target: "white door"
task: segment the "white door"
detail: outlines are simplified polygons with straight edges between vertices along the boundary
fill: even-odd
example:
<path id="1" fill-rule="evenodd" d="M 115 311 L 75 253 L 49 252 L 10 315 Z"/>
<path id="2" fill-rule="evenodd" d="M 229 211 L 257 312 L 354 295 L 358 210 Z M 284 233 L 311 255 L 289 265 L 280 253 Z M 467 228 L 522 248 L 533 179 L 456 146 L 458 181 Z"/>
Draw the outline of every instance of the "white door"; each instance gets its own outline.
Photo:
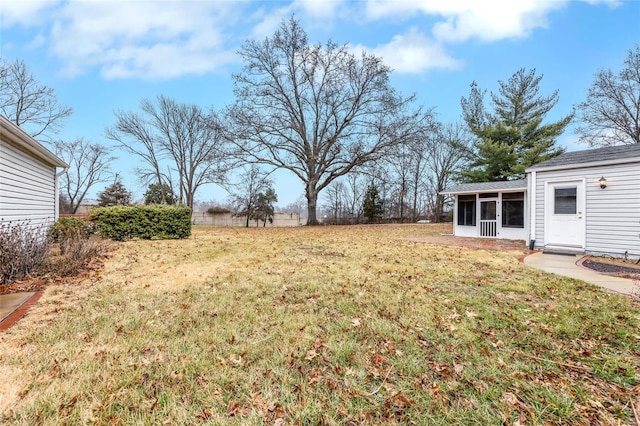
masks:
<path id="1" fill-rule="evenodd" d="M 496 200 L 481 200 L 480 205 L 481 209 L 480 226 L 480 237 L 497 237 L 497 227 Z"/>
<path id="2" fill-rule="evenodd" d="M 585 228 L 584 209 L 585 205 L 584 198 L 584 182 L 580 181 L 572 181 L 570 182 L 557 182 L 548 184 L 546 202 L 547 234 L 545 239 L 547 245 L 572 247 L 577 248 L 584 248 L 585 244 Z"/>

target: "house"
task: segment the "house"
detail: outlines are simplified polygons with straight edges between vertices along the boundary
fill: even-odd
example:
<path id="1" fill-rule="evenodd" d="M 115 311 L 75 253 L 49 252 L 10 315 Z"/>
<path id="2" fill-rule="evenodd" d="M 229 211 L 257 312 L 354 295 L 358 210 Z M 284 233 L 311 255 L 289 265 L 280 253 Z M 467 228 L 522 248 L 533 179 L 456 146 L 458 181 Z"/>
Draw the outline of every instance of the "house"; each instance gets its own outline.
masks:
<path id="1" fill-rule="evenodd" d="M 455 195 L 454 216 L 454 235 L 493 238 L 522 239 L 530 248 L 579 253 L 640 256 L 640 144 L 635 144 L 569 152 L 526 169 L 526 179 L 515 181 L 461 184 L 442 194 Z"/>
<path id="2" fill-rule="evenodd" d="M 58 179 L 68 165 L 21 129 L 4 117 L 0 115 L 0 224 L 11 222 L 36 226 L 50 226 L 58 219 Z"/>

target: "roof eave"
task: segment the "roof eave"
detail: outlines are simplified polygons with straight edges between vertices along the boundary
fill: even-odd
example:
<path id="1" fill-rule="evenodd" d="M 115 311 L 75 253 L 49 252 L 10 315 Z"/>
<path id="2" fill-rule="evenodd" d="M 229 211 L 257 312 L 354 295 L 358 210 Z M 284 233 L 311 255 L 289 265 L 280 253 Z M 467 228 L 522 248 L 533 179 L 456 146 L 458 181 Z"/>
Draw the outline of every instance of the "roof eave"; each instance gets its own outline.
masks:
<path id="1" fill-rule="evenodd" d="M 612 165 L 633 163 L 640 162 L 640 157 L 631 157 L 625 158 L 612 160 L 598 161 L 578 163 L 574 163 L 562 165 L 557 165 L 542 167 L 533 166 L 525 170 L 525 173 L 545 171 L 550 171 L 581 168 L 590 167 L 595 167 Z"/>
<path id="2" fill-rule="evenodd" d="M 485 189 L 475 190 L 453 191 L 444 191 L 438 193 L 444 195 L 468 194 L 485 193 L 491 193 L 500 192 L 498 193 L 513 192 L 526 191 L 528 188 L 526 186 L 522 187 L 507 188 L 499 189 Z"/>
<path id="3" fill-rule="evenodd" d="M 3 139 L 5 139 L 11 142 L 23 150 L 31 154 L 50 165 L 56 167 L 67 168 L 70 166 L 57 156 L 48 150 L 25 132 L 3 116 L 0 116 L 0 127 Z"/>

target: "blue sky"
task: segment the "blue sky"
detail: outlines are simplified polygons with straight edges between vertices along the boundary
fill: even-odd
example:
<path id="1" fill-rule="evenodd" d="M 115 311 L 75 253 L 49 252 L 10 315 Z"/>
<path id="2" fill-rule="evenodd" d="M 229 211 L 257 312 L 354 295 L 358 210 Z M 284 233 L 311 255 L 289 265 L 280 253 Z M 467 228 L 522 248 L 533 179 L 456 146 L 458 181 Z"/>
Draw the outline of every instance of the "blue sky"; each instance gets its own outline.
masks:
<path id="1" fill-rule="evenodd" d="M 109 145 L 103 130 L 115 122 L 114 110 L 136 110 L 141 100 L 162 94 L 178 100 L 220 110 L 233 101 L 231 74 L 242 67 L 236 52 L 246 39 L 261 39 L 272 34 L 281 21 L 295 13 L 313 42 L 348 42 L 356 52 L 363 48 L 380 56 L 394 69 L 392 84 L 406 94 L 416 93 L 418 103 L 435 108 L 441 122 L 460 120 L 460 96 L 468 96 L 470 83 L 475 80 L 482 89 L 495 90 L 499 80 L 506 80 L 520 68 L 534 68 L 544 76 L 541 83 L 543 95 L 559 89 L 560 101 L 548 117 L 552 119 L 567 115 L 575 104 L 582 101 L 598 69 L 619 70 L 628 50 L 640 41 L 640 0 L 380 0 L 358 1 L 339 0 L 249 1 L 66 1 L 4 0 L 0 5 L 0 53 L 5 60 L 23 59 L 41 82 L 54 88 L 61 102 L 73 108 L 74 113 L 66 122 L 58 137 L 62 139 L 84 138 Z M 279 205 L 287 205 L 302 195 L 303 185 L 289 173 L 275 173 Z M 145 190 L 132 173 L 136 160 L 119 151 L 111 169 L 123 176 L 123 182 L 139 198 Z M 227 195 L 222 189 L 208 185 L 196 196 L 200 200 L 224 200 Z M 577 144 L 570 129 L 558 141 L 569 150 L 586 148 Z"/>

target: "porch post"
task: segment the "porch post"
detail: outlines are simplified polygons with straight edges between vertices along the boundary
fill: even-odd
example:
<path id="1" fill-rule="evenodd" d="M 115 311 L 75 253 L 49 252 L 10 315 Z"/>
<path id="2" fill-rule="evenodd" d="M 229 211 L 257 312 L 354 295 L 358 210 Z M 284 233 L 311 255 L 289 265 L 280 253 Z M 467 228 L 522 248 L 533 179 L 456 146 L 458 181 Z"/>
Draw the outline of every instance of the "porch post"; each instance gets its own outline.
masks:
<path id="1" fill-rule="evenodd" d="M 529 242 L 536 239 L 536 175 L 536 171 L 531 171 L 529 176 L 528 183 L 528 195 L 530 207 L 530 219 L 529 232 L 530 230 L 529 238 Z"/>

